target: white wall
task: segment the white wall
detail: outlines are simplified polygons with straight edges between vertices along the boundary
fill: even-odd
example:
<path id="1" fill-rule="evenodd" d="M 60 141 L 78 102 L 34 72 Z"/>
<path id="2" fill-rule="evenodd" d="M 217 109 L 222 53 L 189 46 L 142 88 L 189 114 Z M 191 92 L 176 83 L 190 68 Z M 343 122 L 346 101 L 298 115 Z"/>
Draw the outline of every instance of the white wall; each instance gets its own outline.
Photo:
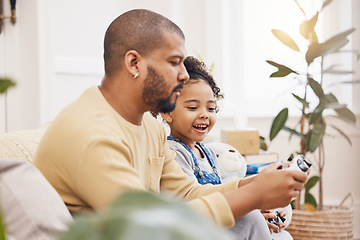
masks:
<path id="1" fill-rule="evenodd" d="M 297 17 L 286 11 L 295 8 L 292 1 L 282 0 L 270 1 L 262 0 L 250 1 L 228 0 L 158 0 L 154 1 L 142 0 L 125 1 L 113 0 L 100 1 L 90 0 L 29 0 L 17 2 L 17 23 L 13 26 L 6 20 L 3 32 L 0 36 L 0 73 L 13 77 L 18 85 L 8 92 L 7 119 L 9 131 L 36 127 L 52 119 L 66 105 L 74 99 L 86 88 L 92 85 L 99 84 L 103 75 L 102 44 L 104 33 L 110 22 L 121 13 L 133 8 L 148 8 L 164 15 L 171 19 L 182 28 L 186 36 L 186 50 L 189 55 L 200 55 L 208 65 L 215 63 L 214 75 L 225 94 L 226 99 L 222 100 L 218 123 L 209 137 L 218 141 L 220 128 L 233 128 L 252 127 L 259 129 L 261 134 L 267 137 L 273 116 L 286 104 L 289 98 L 282 95 L 284 81 L 268 80 L 268 76 L 275 70 L 265 63 L 266 59 L 278 60 L 285 56 L 288 64 L 297 64 L 295 57 L 286 52 L 279 55 L 284 47 L 269 33 L 272 28 L 292 29 L 291 22 L 283 19 Z M 359 151 L 360 147 L 359 131 L 345 126 L 354 144 L 350 148 L 340 136 L 326 138 L 326 150 L 327 162 L 325 176 L 325 204 L 337 204 L 347 192 L 353 191 L 356 195 L 355 207 L 356 217 L 355 226 L 360 226 L 360 189 L 357 185 L 360 181 L 357 171 L 360 167 Z M 356 0 L 336 1 L 326 10 L 328 15 L 323 18 L 323 26 L 331 26 L 337 29 L 324 28 L 322 35 L 326 39 L 333 33 L 354 26 L 358 29 L 353 35 L 352 46 L 356 49 L 360 49 L 360 3 Z M 341 99 L 347 102 L 356 114 L 360 115 L 360 85 L 353 88 L 339 88 Z M 287 134 L 281 134 L 271 145 L 271 150 L 277 151 L 283 159 L 298 146 L 295 142 L 288 142 Z M 5 97 L 0 95 L 0 132 L 5 132 Z M 343 60 L 357 72 L 356 78 L 360 79 L 360 64 L 354 61 L 351 66 L 351 58 Z M 360 239 L 360 229 L 355 228 L 355 234 Z M 4 1 L 4 9 L 8 12 L 8 1 Z"/>

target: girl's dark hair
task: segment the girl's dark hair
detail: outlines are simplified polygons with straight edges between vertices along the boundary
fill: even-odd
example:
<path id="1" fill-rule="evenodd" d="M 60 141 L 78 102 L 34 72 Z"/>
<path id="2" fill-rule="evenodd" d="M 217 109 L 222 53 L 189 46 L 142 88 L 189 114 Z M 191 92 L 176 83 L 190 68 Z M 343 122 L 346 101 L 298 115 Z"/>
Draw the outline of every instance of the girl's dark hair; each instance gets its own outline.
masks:
<path id="1" fill-rule="evenodd" d="M 202 80 L 208 83 L 212 90 L 215 98 L 216 100 L 224 98 L 223 94 L 221 92 L 220 88 L 217 86 L 215 81 L 206 66 L 205 63 L 196 58 L 192 56 L 187 56 L 184 61 L 184 65 L 189 75 L 189 80 L 184 83 L 184 85 L 188 84 L 192 84 L 196 83 L 200 80 Z M 151 111 L 152 116 L 157 117 L 158 113 L 158 112 Z M 218 106 L 217 108 L 216 106 L 217 110 L 218 112 Z"/>
<path id="2" fill-rule="evenodd" d="M 189 80 L 184 84 L 191 84 L 195 79 L 195 81 L 199 79 L 206 81 L 210 86 L 214 94 L 215 99 L 220 99 L 224 97 L 219 87 L 217 86 L 215 81 L 206 66 L 205 63 L 196 58 L 192 56 L 188 56 L 184 61 L 184 64 L 187 71 L 189 75 Z"/>

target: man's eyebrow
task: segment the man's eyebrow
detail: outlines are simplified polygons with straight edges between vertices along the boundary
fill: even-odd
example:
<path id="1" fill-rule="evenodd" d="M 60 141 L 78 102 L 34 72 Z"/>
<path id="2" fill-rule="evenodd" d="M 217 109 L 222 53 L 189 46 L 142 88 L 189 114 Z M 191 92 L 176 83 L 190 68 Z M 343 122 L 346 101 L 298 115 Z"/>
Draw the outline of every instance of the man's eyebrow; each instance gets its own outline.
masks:
<path id="1" fill-rule="evenodd" d="M 168 58 L 179 58 L 177 59 L 183 60 L 184 58 L 184 56 L 180 55 L 173 55 Z"/>

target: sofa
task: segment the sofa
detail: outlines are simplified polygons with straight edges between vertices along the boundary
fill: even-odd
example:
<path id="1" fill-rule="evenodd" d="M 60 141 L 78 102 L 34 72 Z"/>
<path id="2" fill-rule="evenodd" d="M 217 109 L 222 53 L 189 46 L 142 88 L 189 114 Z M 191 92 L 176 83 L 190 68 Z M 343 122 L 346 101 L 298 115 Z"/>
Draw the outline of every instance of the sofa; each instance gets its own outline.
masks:
<path id="1" fill-rule="evenodd" d="M 20 240 L 24 239 L 29 240 L 48 240 L 57 239 L 60 233 L 67 230 L 69 224 L 73 221 L 72 217 L 61 198 L 56 191 L 35 166 L 31 163 L 40 140 L 48 125 L 48 123 L 36 129 L 9 132 L 0 135 L 0 207 L 8 239 Z"/>

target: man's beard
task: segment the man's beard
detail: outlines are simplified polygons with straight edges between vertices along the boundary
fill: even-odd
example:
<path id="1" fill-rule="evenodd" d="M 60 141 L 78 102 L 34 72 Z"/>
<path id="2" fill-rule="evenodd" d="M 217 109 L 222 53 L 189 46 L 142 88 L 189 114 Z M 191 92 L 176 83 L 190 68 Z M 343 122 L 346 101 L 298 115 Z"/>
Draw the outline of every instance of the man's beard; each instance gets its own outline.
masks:
<path id="1" fill-rule="evenodd" d="M 142 96 L 144 103 L 150 107 L 150 111 L 154 112 L 158 112 L 165 113 L 173 111 L 175 107 L 177 96 L 172 100 L 173 95 L 175 91 L 182 88 L 183 84 L 180 84 L 175 87 L 169 96 L 163 97 L 168 91 L 169 86 L 166 82 L 163 77 L 158 74 L 152 67 L 148 66 L 148 74 L 144 82 L 144 87 Z"/>

